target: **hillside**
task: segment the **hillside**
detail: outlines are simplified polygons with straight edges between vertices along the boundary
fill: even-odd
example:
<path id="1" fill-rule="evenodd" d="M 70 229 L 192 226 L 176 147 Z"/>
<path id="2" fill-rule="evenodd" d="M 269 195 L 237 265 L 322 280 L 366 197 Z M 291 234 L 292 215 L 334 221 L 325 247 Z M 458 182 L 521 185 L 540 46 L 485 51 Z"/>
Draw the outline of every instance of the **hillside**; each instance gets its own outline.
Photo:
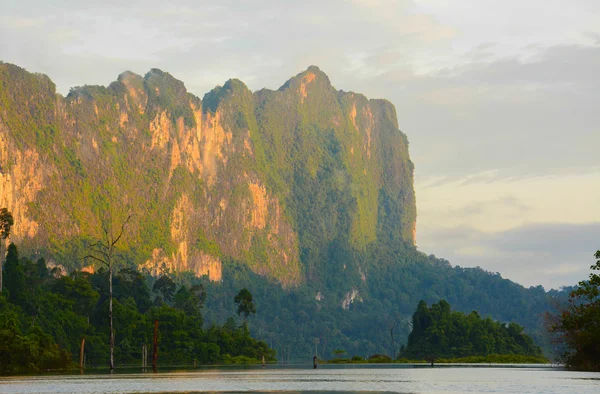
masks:
<path id="1" fill-rule="evenodd" d="M 386 100 L 370 100 L 360 94 L 335 90 L 324 73 L 313 65 L 274 91 L 264 89 L 253 93 L 239 80 L 230 80 L 200 98 L 189 93 L 182 82 L 155 68 L 142 77 L 126 71 L 107 87 L 93 86 L 74 87 L 66 97 L 59 95 L 49 77 L 28 72 L 16 66 L 0 62 L 0 206 L 6 206 L 16 216 L 11 238 L 25 257 L 45 257 L 51 266 L 93 271 L 99 268 L 82 259 L 87 246 L 101 235 L 103 222 L 118 226 L 130 212 L 134 216 L 121 245 L 120 266 L 139 268 L 149 276 L 168 271 L 181 283 L 202 282 L 208 290 L 206 321 L 225 321 L 235 289 L 247 287 L 255 294 L 258 312 L 249 325 L 254 335 L 269 342 L 284 357 L 309 357 L 317 337 L 324 354 L 338 347 L 357 353 L 396 352 L 408 333 L 411 310 L 421 298 L 431 303 L 445 298 L 457 309 L 517 322 L 533 332 L 541 327 L 540 314 L 548 308 L 547 295 L 541 287 L 528 289 L 483 270 L 452 267 L 447 261 L 423 254 L 415 248 L 416 206 L 407 136 L 399 130 L 395 107 Z"/>

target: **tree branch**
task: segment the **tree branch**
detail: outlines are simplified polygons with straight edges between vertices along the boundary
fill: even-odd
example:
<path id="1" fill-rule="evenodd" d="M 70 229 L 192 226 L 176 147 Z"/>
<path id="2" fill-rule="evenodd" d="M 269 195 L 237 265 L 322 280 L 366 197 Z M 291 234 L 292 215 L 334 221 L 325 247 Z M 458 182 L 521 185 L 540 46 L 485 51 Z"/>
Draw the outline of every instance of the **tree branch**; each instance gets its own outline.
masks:
<path id="1" fill-rule="evenodd" d="M 99 250 L 92 250 L 89 252 L 103 255 L 101 256 L 105 258 L 104 259 L 103 261 L 109 261 L 110 259 L 110 254 L 106 252 Z"/>
<path id="2" fill-rule="evenodd" d="M 123 224 L 122 224 L 120 232 L 116 239 L 112 242 L 111 247 L 115 245 L 117 243 L 124 233 L 124 231 L 125 227 L 133 215 L 131 214 L 129 214 L 127 218 Z"/>
<path id="3" fill-rule="evenodd" d="M 109 264 L 107 262 L 93 255 L 86 255 L 88 256 L 84 256 L 83 259 L 84 260 L 88 258 L 90 258 L 99 262 L 107 266 L 108 268 Z"/>

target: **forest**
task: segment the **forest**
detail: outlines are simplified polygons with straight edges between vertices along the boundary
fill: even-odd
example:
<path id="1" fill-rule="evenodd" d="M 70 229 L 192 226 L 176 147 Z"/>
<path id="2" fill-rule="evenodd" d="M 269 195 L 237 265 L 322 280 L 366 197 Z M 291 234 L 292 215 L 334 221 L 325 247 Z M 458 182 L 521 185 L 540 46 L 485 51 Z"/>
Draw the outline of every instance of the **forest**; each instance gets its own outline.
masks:
<path id="1" fill-rule="evenodd" d="M 488 317 L 483 320 L 476 310 L 468 314 L 452 311 L 449 303 L 443 300 L 428 307 L 424 301 L 419 302 L 417 309 L 412 318 L 412 330 L 408 338 L 407 345 L 401 348 L 399 357 L 417 360 L 434 360 L 442 358 L 461 358 L 477 356 L 504 355 L 530 356 L 536 358 L 543 358 L 542 349 L 534 343 L 532 339 L 523 332 L 523 327 L 513 322 L 505 323 L 495 321 Z"/>
<path id="2" fill-rule="evenodd" d="M 36 261 L 19 257 L 16 245 L 9 244 L 3 270 L 4 288 L 0 296 L 0 373 L 29 372 L 71 368 L 78 364 L 82 339 L 85 338 L 84 368 L 107 368 L 109 364 L 108 275 L 107 270 L 101 269 L 94 273 L 76 271 L 66 276 L 59 267 L 50 268 L 42 257 Z M 130 268 L 121 268 L 114 277 L 114 309 L 115 353 L 116 367 L 141 366 L 143 347 L 152 349 L 153 321 L 159 321 L 158 366 L 191 365 L 213 363 L 254 363 L 275 361 L 275 352 L 264 343 L 253 338 L 250 334 L 246 318 L 253 310 L 252 297 L 248 290 L 239 292 L 237 313 L 245 318 L 241 322 L 233 308 L 228 313 L 230 318 L 222 325 L 204 324 L 202 313 L 206 293 L 201 283 L 190 286 L 178 285 L 166 274 L 154 279 Z"/>
<path id="3" fill-rule="evenodd" d="M 452 267 L 447 261 L 426 255 L 409 246 L 396 252 L 372 251 L 370 257 L 375 261 L 365 281 L 357 280 L 350 287 L 356 290 L 354 300 L 344 298 L 348 293 L 328 291 L 312 283 L 289 290 L 252 272 L 242 263 L 227 260 L 224 266 L 222 283 L 209 282 L 207 278 L 200 278 L 209 295 L 206 301 L 205 320 L 223 323 L 228 319 L 228 311 L 235 307 L 230 294 L 245 286 L 253 292 L 258 313 L 252 318 L 251 332 L 277 350 L 279 362 L 308 362 L 315 353 L 315 339 L 318 343 L 317 350 L 319 358 L 328 359 L 336 357 L 335 350 L 345 350 L 346 355 L 367 358 L 374 354 L 383 354 L 394 360 L 411 331 L 411 317 L 418 302 L 424 300 L 430 304 L 445 298 L 458 311 L 469 313 L 476 309 L 482 317 L 500 321 L 513 321 L 522 326 L 538 345 L 542 346 L 547 357 L 552 357 L 552 347 L 544 327 L 544 314 L 550 310 L 551 299 L 564 300 L 568 294 L 564 291 L 546 291 L 541 287 L 525 288 L 494 273 L 477 268 Z M 332 257 L 332 265 L 345 263 Z"/>
<path id="4" fill-rule="evenodd" d="M 379 300 L 366 293 L 342 308 L 337 299 L 315 299 L 313 287 L 305 286 L 291 291 L 250 271 L 246 265 L 230 260 L 225 266 L 223 281 L 219 283 L 209 281 L 207 277 L 196 278 L 192 273 L 164 273 L 158 277 L 122 262 L 113 278 L 114 296 L 115 358 L 117 367 L 141 364 L 143 345 L 151 349 L 153 320 L 160 321 L 159 365 L 186 365 L 234 362 L 260 362 L 263 354 L 269 362 L 277 360 L 282 363 L 308 362 L 314 353 L 316 339 L 318 357 L 325 359 L 335 357 L 335 350 L 343 349 L 347 354 L 366 358 L 377 353 L 387 354 L 391 359 L 396 358 L 406 341 L 412 324 L 404 317 L 407 311 L 394 301 L 402 297 L 413 299 L 422 295 L 423 280 L 427 281 L 430 293 L 447 294 L 447 287 L 457 286 L 463 290 L 460 305 L 468 305 L 475 289 L 469 284 L 471 280 L 506 283 L 504 290 L 508 295 L 517 291 L 532 292 L 480 269 L 451 268 L 434 260 L 434 265 L 427 259 L 402 266 L 402 278 L 413 285 L 388 291 L 383 287 L 395 279 L 395 275 L 376 276 L 381 286 Z M 0 363 L 2 372 L 31 371 L 70 367 L 78 363 L 81 339 L 85 337 L 85 367 L 107 367 L 109 347 L 108 297 L 108 272 L 104 267 L 93 273 L 76 271 L 66 274 L 61 267 L 48 267 L 43 257 L 35 260 L 19 257 L 16 245 L 10 244 L 3 273 L 5 287 L 0 299 Z M 243 287 L 251 290 L 253 301 L 246 318 L 240 302 L 236 303 L 235 297 Z M 492 300 L 482 291 L 480 304 L 489 310 Z M 539 298 L 542 304 L 546 293 L 542 291 Z M 447 358 L 458 353 L 443 353 Z"/>

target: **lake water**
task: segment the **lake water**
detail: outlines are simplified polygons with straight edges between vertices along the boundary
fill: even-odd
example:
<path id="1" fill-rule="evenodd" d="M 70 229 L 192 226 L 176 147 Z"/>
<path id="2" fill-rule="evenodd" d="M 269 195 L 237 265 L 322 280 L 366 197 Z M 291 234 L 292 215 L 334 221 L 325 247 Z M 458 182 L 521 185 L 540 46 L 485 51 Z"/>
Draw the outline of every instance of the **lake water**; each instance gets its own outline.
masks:
<path id="1" fill-rule="evenodd" d="M 274 366 L 245 368 L 214 368 L 189 371 L 174 371 L 154 373 L 131 373 L 68 375 L 5 377 L 0 378 L 0 393 L 13 394 L 40 394 L 159 393 L 250 392 L 259 393 L 288 392 L 313 394 L 331 392 L 336 394 L 366 392 L 423 393 L 557 393 L 600 394 L 600 373 L 571 372 L 549 367 L 489 367 L 439 366 L 433 367 L 381 366 L 363 366 L 321 366 L 316 370 L 303 366 L 283 368 Z"/>

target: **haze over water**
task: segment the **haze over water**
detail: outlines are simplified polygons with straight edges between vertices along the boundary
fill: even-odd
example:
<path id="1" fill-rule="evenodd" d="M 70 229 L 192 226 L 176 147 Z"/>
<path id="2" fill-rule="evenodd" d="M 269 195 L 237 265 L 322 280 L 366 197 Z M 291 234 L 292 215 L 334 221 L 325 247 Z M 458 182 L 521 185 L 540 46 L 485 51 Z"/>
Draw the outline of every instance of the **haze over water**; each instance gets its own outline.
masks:
<path id="1" fill-rule="evenodd" d="M 574 393 L 583 394 L 600 392 L 600 373 L 587 373 L 566 371 L 549 367 L 461 367 L 361 366 L 333 367 L 323 366 L 316 370 L 303 367 L 283 368 L 269 367 L 265 369 L 252 368 L 248 369 L 231 368 L 142 374 L 94 374 L 63 376 L 0 377 L 0 394 L 88 394 L 105 393 L 109 394 L 152 393 L 248 392 L 258 393 L 267 392 L 320 393 L 331 392 L 357 393 L 362 392 L 427 393 Z"/>

